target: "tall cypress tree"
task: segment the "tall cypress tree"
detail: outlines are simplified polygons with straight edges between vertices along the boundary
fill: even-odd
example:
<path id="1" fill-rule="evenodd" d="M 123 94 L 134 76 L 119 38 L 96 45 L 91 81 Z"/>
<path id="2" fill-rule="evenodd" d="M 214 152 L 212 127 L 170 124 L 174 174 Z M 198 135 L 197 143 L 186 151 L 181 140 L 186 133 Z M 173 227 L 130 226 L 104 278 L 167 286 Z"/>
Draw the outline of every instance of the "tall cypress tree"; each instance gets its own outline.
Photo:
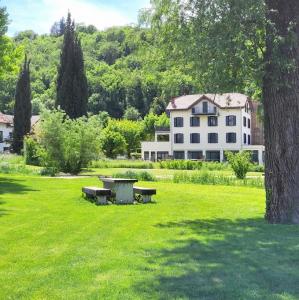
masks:
<path id="1" fill-rule="evenodd" d="M 64 110 L 70 118 L 77 118 L 87 114 L 88 87 L 84 67 L 84 63 L 83 54 L 80 41 L 75 32 L 75 24 L 71 19 L 71 15 L 69 12 L 68 15 L 65 27 L 64 38 L 60 60 L 60 66 L 58 70 L 57 89 L 57 93 L 56 106 Z"/>
<path id="2" fill-rule="evenodd" d="M 23 147 L 23 142 L 24 136 L 30 132 L 31 126 L 31 120 L 32 110 L 31 97 L 30 74 L 30 60 L 27 59 L 27 55 L 25 55 L 24 63 L 20 71 L 19 78 L 16 87 L 15 101 L 14 112 L 14 125 L 13 140 L 12 147 L 14 152 L 20 154 Z"/>

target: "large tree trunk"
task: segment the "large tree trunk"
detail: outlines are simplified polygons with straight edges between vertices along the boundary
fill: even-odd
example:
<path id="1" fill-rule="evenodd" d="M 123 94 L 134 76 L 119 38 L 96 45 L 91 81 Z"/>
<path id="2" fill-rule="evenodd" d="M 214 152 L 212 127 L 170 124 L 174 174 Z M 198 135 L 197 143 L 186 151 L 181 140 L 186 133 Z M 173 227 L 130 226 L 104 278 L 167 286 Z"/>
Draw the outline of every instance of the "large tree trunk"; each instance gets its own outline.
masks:
<path id="1" fill-rule="evenodd" d="M 271 223 L 294 223 L 299 224 L 299 71 L 299 5 L 298 0 L 266 0 L 267 10 L 267 22 L 265 66 L 265 72 L 263 92 L 265 119 L 266 173 L 265 181 L 266 187 L 266 219 Z"/>

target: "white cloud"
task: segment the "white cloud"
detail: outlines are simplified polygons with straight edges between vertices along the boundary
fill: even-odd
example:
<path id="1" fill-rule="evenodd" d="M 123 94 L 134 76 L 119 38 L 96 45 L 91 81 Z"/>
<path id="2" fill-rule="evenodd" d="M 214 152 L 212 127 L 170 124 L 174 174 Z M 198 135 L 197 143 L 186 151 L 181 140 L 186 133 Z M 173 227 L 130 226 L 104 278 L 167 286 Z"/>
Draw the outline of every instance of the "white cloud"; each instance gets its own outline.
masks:
<path id="1" fill-rule="evenodd" d="M 72 17 L 78 23 L 82 22 L 86 24 L 92 24 L 98 28 L 98 29 L 102 29 L 113 26 L 125 25 L 132 21 L 126 16 L 126 12 L 121 12 L 115 8 L 112 8 L 104 5 L 98 4 L 93 4 L 83 0 L 42 0 L 45 7 L 46 14 L 46 18 L 40 26 L 47 27 L 47 31 L 49 31 L 50 26 L 56 21 L 60 19 L 62 16 L 66 16 L 68 10 L 70 10 Z"/>

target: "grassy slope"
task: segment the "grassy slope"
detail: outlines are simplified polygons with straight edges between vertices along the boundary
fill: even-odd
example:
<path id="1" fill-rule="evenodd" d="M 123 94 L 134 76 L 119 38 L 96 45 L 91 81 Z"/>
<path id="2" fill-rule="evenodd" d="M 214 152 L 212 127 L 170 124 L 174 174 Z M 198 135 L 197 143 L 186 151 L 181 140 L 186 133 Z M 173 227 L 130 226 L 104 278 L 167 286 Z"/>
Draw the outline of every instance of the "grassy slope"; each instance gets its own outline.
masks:
<path id="1" fill-rule="evenodd" d="M 0 299 L 107 299 L 299 299 L 299 231 L 297 226 L 278 226 L 268 225 L 263 221 L 264 193 L 261 189 L 214 186 L 203 186 L 160 183 L 141 183 L 145 186 L 156 186 L 158 190 L 157 203 L 146 205 L 97 207 L 81 198 L 81 186 L 99 184 L 95 178 L 81 179 L 49 179 L 37 177 L 5 176 L 0 178 Z"/>

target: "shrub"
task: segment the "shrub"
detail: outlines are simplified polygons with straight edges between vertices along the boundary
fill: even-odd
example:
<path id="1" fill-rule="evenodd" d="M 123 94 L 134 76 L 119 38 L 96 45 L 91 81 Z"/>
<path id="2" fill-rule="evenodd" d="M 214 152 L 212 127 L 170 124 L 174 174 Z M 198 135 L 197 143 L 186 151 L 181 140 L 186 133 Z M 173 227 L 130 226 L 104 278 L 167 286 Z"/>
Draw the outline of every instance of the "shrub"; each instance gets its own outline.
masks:
<path id="1" fill-rule="evenodd" d="M 53 168 L 62 172 L 75 174 L 79 173 L 82 168 L 87 166 L 90 161 L 97 158 L 100 150 L 99 134 L 100 128 L 96 117 L 92 117 L 88 119 L 84 117 L 72 120 L 67 117 L 64 112 L 57 110 L 59 111 L 44 111 L 42 115 L 39 130 L 38 141 L 41 147 L 38 151 L 38 155 L 42 166 L 46 168 Z"/>
<path id="2" fill-rule="evenodd" d="M 250 165 L 250 158 L 251 156 L 249 152 L 245 151 L 243 151 L 236 153 L 235 154 L 229 151 L 228 150 L 225 154 L 235 174 L 238 179 L 245 179 L 246 177 L 247 172 L 249 171 Z"/>
<path id="3" fill-rule="evenodd" d="M 249 168 L 249 171 L 254 172 L 265 172 L 265 169 L 263 165 L 255 164 L 251 164 Z"/>
<path id="4" fill-rule="evenodd" d="M 154 175 L 146 171 L 137 172 L 131 171 L 127 171 L 123 173 L 116 173 L 112 175 L 112 177 L 117 178 L 124 178 L 133 179 L 137 179 L 141 181 L 156 181 L 156 179 Z"/>
<path id="5" fill-rule="evenodd" d="M 52 167 L 45 167 L 47 168 L 43 168 L 40 172 L 40 175 L 45 176 L 49 176 L 54 177 L 58 172 L 58 170 L 56 168 Z"/>
<path id="6" fill-rule="evenodd" d="M 100 138 L 101 148 L 106 157 L 111 158 L 116 158 L 118 154 L 119 155 L 124 154 L 126 147 L 126 142 L 123 136 L 118 132 L 116 132 L 107 127 L 102 132 L 100 136 Z"/>
<path id="7" fill-rule="evenodd" d="M 38 142 L 34 139 L 31 137 L 29 136 L 24 139 L 24 155 L 25 163 L 29 165 L 33 165 L 38 166 L 40 165 L 39 154 L 40 146 Z"/>

